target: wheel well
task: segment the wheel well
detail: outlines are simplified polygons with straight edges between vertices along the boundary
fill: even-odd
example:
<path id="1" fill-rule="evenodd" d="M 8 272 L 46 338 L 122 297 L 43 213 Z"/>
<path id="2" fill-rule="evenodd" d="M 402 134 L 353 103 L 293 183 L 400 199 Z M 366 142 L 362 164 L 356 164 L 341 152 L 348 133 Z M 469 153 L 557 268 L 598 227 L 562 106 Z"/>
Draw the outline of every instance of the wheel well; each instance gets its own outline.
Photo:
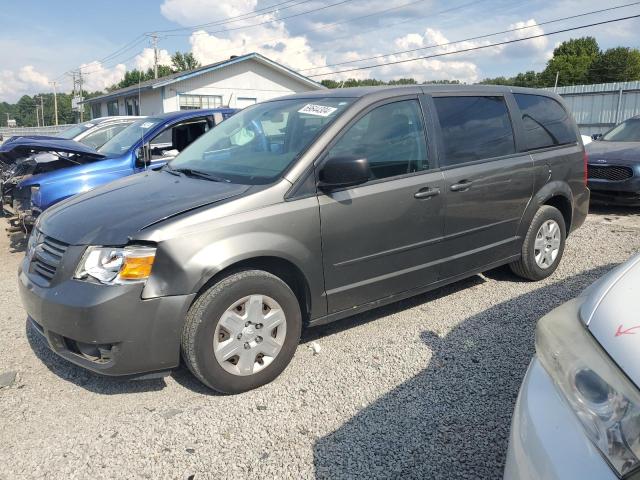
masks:
<path id="1" fill-rule="evenodd" d="M 565 221 L 567 236 L 569 232 L 571 224 L 572 216 L 572 209 L 570 201 L 565 197 L 561 195 L 555 195 L 544 202 L 545 205 L 553 206 L 559 210 L 563 216 Z"/>
<path id="2" fill-rule="evenodd" d="M 289 261 L 278 257 L 270 257 L 266 256 L 247 259 L 228 266 L 213 276 L 199 291 L 198 296 L 212 285 L 216 283 L 221 279 L 231 274 L 240 270 L 263 270 L 276 276 L 285 282 L 297 297 L 300 307 L 302 315 L 303 323 L 308 323 L 310 318 L 311 306 L 311 296 L 309 287 L 305 276 L 299 268 Z"/>

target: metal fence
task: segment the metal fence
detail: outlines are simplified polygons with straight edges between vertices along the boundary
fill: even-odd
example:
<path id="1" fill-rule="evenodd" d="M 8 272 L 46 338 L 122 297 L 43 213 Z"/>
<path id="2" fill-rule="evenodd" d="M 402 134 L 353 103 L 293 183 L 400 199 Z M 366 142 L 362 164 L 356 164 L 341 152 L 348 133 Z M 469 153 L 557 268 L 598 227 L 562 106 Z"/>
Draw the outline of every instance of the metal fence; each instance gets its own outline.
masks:
<path id="1" fill-rule="evenodd" d="M 72 124 L 65 124 L 63 125 L 54 126 L 36 127 L 16 127 L 12 128 L 6 127 L 0 127 L 0 136 L 6 139 L 12 136 L 18 135 L 22 136 L 23 135 L 54 135 L 67 128 L 72 126 Z"/>
<path id="2" fill-rule="evenodd" d="M 570 86 L 557 88 L 556 93 L 562 96 L 573 114 L 582 134 L 589 135 L 596 133 L 604 133 L 618 123 L 633 116 L 640 114 L 640 81 Z"/>

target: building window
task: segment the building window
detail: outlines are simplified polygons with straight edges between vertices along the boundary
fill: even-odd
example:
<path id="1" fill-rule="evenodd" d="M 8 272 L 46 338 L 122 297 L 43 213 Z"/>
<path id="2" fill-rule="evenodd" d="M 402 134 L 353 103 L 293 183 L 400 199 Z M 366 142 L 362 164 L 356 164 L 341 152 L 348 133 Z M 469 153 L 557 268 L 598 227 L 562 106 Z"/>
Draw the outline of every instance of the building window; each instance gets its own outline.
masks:
<path id="1" fill-rule="evenodd" d="M 180 110 L 189 110 L 205 108 L 216 108 L 222 106 L 222 96 L 214 95 L 202 95 L 180 94 L 179 97 L 179 102 Z"/>
<path id="2" fill-rule="evenodd" d="M 91 105 L 92 120 L 100 117 L 101 115 L 101 103 L 95 103 Z"/>
<path id="3" fill-rule="evenodd" d="M 257 99 L 252 97 L 238 97 L 236 102 L 236 106 L 239 108 L 244 108 L 248 106 L 253 105 L 257 103 Z"/>
<path id="4" fill-rule="evenodd" d="M 137 96 L 133 96 L 131 97 L 127 97 L 125 100 L 126 115 L 131 116 L 136 116 L 140 115 L 139 100 Z"/>
<path id="5" fill-rule="evenodd" d="M 117 99 L 112 101 L 107 102 L 107 115 L 110 116 L 115 116 L 119 115 L 118 100 L 117 102 Z"/>

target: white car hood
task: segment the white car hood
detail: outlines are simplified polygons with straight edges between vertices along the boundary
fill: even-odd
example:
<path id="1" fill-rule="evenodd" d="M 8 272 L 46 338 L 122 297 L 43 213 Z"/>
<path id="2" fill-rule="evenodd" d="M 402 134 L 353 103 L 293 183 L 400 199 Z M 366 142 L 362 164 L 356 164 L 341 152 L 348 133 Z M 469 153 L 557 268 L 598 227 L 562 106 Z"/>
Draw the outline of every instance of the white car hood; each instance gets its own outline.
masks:
<path id="1" fill-rule="evenodd" d="M 636 255 L 610 272 L 583 292 L 586 298 L 580 309 L 580 318 L 595 338 L 618 365 L 636 385 L 640 387 L 640 253 Z"/>

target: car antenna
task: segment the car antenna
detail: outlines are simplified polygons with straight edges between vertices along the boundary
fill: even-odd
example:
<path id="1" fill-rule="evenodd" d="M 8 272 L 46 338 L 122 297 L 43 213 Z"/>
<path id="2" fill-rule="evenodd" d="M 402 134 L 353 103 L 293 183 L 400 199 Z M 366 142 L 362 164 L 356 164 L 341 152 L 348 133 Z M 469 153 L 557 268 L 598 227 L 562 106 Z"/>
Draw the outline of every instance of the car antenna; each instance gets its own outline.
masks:
<path id="1" fill-rule="evenodd" d="M 146 151 L 144 141 L 144 126 L 141 130 L 141 140 L 142 144 L 141 146 L 143 158 L 144 165 L 144 169 L 147 170 L 147 166 Z M 142 76 L 140 73 L 138 76 L 138 113 L 142 112 L 141 111 L 141 80 Z"/>

